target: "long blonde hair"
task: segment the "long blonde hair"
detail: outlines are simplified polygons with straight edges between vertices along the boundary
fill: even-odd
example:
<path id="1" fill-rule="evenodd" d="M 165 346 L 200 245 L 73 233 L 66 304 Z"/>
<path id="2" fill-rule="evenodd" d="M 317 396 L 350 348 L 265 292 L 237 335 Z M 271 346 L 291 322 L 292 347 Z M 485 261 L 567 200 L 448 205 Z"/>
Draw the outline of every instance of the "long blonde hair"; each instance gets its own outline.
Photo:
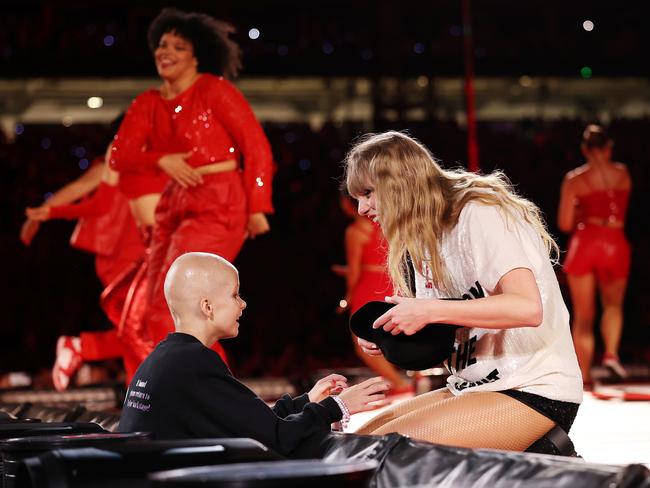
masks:
<path id="1" fill-rule="evenodd" d="M 348 153 L 345 160 L 345 183 L 350 194 L 354 196 L 360 196 L 370 189 L 374 190 L 378 209 L 378 219 L 388 244 L 388 270 L 396 291 L 405 296 L 413 296 L 407 281 L 409 277 L 408 258 L 412 260 L 414 269 L 423 270 L 425 263 L 430 268 L 433 281 L 437 287 L 452 294 L 454 287 L 440 255 L 440 241 L 444 232 L 454 227 L 464 206 L 471 201 L 497 206 L 504 210 L 506 217 L 517 219 L 522 217 L 535 228 L 543 241 L 551 258 L 555 261 L 559 253 L 558 246 L 548 232 L 538 207 L 531 202 L 517 195 L 507 177 L 499 171 L 484 176 L 460 169 L 442 169 L 424 145 L 403 133 L 390 131 L 378 134 L 366 134 L 359 139 Z"/>

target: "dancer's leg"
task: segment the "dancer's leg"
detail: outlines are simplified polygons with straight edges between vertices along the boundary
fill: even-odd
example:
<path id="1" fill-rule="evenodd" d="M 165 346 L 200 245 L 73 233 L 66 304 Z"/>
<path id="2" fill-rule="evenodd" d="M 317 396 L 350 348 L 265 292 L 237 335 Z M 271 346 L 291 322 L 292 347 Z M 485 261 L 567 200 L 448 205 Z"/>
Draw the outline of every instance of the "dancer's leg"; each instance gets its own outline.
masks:
<path id="1" fill-rule="evenodd" d="M 627 378 L 627 373 L 621 365 L 619 359 L 618 352 L 622 334 L 623 326 L 623 305 L 627 279 L 608 282 L 603 282 L 599 283 L 600 293 L 603 310 L 600 327 L 605 349 L 603 359 L 603 364 L 611 368 L 620 378 Z"/>
<path id="2" fill-rule="evenodd" d="M 352 338 L 356 354 L 364 363 L 368 367 L 376 374 L 383 377 L 385 379 L 391 384 L 391 389 L 398 389 L 403 388 L 408 385 L 401 376 L 397 368 L 389 362 L 382 356 L 371 356 L 363 352 L 357 341 L 357 337 L 352 334 Z"/>
<path id="3" fill-rule="evenodd" d="M 595 344 L 593 329 L 595 313 L 596 277 L 592 274 L 578 276 L 572 275 L 567 275 L 572 301 L 572 319 L 571 323 L 573 340 L 580 368 L 582 372 L 583 381 L 587 383 L 591 382 L 591 363 L 592 363 Z"/>
<path id="4" fill-rule="evenodd" d="M 81 332 L 80 337 L 81 348 L 80 352 L 84 361 L 98 361 L 118 358 L 122 358 L 122 346 L 117 336 L 117 331 L 114 329 L 103 331 Z"/>

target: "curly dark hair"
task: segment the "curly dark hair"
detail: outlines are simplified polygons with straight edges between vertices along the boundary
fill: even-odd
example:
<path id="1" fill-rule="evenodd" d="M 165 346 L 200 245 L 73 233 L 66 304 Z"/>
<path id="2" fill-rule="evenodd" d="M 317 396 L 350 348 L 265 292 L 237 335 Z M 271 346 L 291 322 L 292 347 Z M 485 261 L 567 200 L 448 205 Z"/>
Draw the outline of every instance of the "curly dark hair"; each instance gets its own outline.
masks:
<path id="1" fill-rule="evenodd" d="M 236 31 L 231 24 L 216 19 L 206 14 L 187 12 L 172 8 L 165 8 L 150 24 L 147 36 L 149 48 L 153 54 L 162 36 L 166 33 L 173 33 L 183 38 L 192 44 L 195 56 L 198 62 L 198 71 L 202 73 L 210 73 L 230 79 L 236 78 L 240 69 L 242 68 L 240 47 L 228 35 Z"/>

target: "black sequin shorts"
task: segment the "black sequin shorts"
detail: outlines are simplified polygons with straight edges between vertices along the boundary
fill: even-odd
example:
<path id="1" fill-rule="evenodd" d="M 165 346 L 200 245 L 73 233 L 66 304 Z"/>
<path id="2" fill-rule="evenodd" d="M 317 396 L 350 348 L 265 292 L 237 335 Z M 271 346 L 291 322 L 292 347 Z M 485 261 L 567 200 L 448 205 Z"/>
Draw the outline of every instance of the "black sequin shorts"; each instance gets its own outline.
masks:
<path id="1" fill-rule="evenodd" d="M 535 394 L 514 390 L 499 391 L 499 392 L 523 403 L 553 421 L 568 433 L 575 419 L 580 405 L 576 403 L 553 400 Z"/>

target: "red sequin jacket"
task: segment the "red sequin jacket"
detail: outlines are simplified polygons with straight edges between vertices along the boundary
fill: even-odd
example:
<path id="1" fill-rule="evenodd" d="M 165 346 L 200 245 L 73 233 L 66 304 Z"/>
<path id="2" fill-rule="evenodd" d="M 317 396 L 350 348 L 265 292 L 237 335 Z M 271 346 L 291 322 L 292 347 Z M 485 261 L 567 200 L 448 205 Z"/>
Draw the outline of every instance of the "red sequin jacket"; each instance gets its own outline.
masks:
<path id="1" fill-rule="evenodd" d="M 120 172 L 119 186 L 122 192 L 131 199 L 148 194 L 161 192 L 168 180 L 168 175 L 158 167 L 158 160 L 166 154 L 192 152 L 192 156 L 186 162 L 195 167 L 232 159 L 243 160 L 243 180 L 248 202 L 248 213 L 264 212 L 269 213 L 273 211 L 271 199 L 273 166 L 271 149 L 265 134 L 244 97 L 231 83 L 223 78 L 203 73 L 189 88 L 171 100 L 162 99 L 159 90 L 151 89 L 138 96 L 130 106 L 113 143 L 110 166 Z"/>

